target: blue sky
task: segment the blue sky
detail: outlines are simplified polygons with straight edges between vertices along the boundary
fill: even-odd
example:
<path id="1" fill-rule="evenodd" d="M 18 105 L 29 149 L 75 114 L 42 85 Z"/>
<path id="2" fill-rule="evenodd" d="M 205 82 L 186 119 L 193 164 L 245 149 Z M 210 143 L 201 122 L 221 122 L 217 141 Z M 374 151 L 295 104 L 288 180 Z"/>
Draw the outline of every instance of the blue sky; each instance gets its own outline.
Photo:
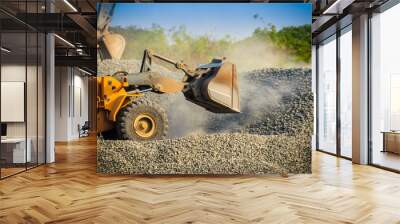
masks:
<path id="1" fill-rule="evenodd" d="M 202 35 L 208 35 L 214 38 L 220 38 L 229 35 L 235 39 L 241 39 L 251 35 L 255 28 L 265 26 L 269 23 L 274 24 L 278 29 L 287 26 L 309 24 L 311 23 L 311 4 L 293 3 L 272 4 L 264 3 L 196 3 L 133 3 L 118 3 L 116 7 L 112 23 L 113 26 L 127 26 L 132 25 L 143 28 L 149 28 L 153 24 L 157 24 L 168 30 L 173 27 L 186 26 L 189 33 L 195 36 Z M 258 15 L 257 20 L 253 15 Z"/>

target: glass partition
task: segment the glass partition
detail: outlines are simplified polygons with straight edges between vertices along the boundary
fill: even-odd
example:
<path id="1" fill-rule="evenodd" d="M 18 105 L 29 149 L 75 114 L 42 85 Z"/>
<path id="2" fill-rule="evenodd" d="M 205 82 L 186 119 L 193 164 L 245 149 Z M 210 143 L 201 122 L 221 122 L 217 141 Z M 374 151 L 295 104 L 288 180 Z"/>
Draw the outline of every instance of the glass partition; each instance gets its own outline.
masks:
<path id="1" fill-rule="evenodd" d="M 31 161 L 31 152 L 26 140 L 26 115 L 25 111 L 26 103 L 26 83 L 27 67 L 26 63 L 27 59 L 27 37 L 25 32 L 20 32 L 16 33 L 1 33 L 1 40 L 2 51 L 1 64 L 1 84 L 0 88 L 1 92 L 1 123 L 2 129 L 1 146 L 2 171 L 1 169 L 2 178 L 26 170 L 26 163 Z"/>
<path id="2" fill-rule="evenodd" d="M 372 61 L 371 84 L 371 112 L 370 110 L 371 128 L 370 133 L 372 142 L 371 155 L 371 162 L 376 165 L 400 171 L 400 67 L 399 58 L 400 46 L 399 42 L 400 38 L 400 34 L 397 29 L 400 18 L 400 6 L 399 4 L 384 12 L 373 16 L 371 20 L 372 38 L 372 52 L 371 57 Z"/>
<path id="3" fill-rule="evenodd" d="M 352 38 L 351 25 L 341 31 L 340 42 L 340 102 L 340 144 L 341 142 L 340 151 L 340 155 L 348 158 L 352 158 Z"/>
<path id="4" fill-rule="evenodd" d="M 27 149 L 30 153 L 31 158 L 27 165 L 28 168 L 32 167 L 37 165 L 38 153 L 38 140 L 37 142 L 38 122 L 37 118 L 38 116 L 37 97 L 38 87 L 37 89 L 38 79 L 38 47 L 37 49 L 38 41 L 38 34 L 33 32 L 31 33 L 27 33 L 27 47 L 28 51 L 27 72 L 26 100 L 27 126 Z"/>
<path id="5" fill-rule="evenodd" d="M 46 43 L 45 34 L 41 33 L 38 33 L 38 53 L 37 76 L 37 154 L 37 161 L 39 165 L 44 164 L 46 160 L 45 141 L 45 113 L 46 115 L 45 108 L 45 101 L 46 97 L 45 95 L 46 91 L 45 90 L 46 86 L 45 81 L 46 81 L 45 76 L 46 54 L 45 47 Z"/>
<path id="6" fill-rule="evenodd" d="M 318 113 L 318 149 L 327 152 L 336 154 L 336 84 L 336 37 L 335 35 L 319 45 L 318 50 Z"/>
<path id="7" fill-rule="evenodd" d="M 0 12 L 0 49 L 1 53 L 0 62 L 0 83 L 1 103 L 0 107 L 1 133 L 0 156 L 0 179 L 4 178 L 37 166 L 37 165 L 45 163 L 45 61 L 46 56 L 45 47 L 46 42 L 45 35 L 26 24 L 13 17 L 13 15 Z M 27 1 L 1 1 L 0 7 L 12 10 L 15 10 L 17 16 L 24 16 L 24 12 L 32 13 L 36 13 L 42 10 L 43 1 L 32 1 L 27 3 Z M 2 23 L 5 19 L 8 23 Z"/>

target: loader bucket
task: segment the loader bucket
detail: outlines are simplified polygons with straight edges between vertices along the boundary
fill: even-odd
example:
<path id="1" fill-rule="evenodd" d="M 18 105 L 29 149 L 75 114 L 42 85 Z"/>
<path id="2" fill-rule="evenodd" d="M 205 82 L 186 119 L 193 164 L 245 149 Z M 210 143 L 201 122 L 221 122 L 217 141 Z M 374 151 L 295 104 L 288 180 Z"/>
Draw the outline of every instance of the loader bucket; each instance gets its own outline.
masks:
<path id="1" fill-rule="evenodd" d="M 236 67 L 234 64 L 227 62 L 222 62 L 217 59 L 215 59 L 209 64 L 198 67 L 201 69 L 210 69 L 210 73 L 201 78 L 189 86 L 188 90 L 184 92 L 185 97 L 189 100 L 201 106 L 214 113 L 240 113 L 239 89 L 236 71 Z"/>
<path id="2" fill-rule="evenodd" d="M 126 43 L 124 38 L 120 35 L 111 33 L 107 33 L 103 36 L 101 44 L 105 46 L 102 46 L 102 49 L 105 49 L 105 52 L 103 52 L 104 58 L 107 59 L 119 59 L 122 57 L 125 47 Z"/>

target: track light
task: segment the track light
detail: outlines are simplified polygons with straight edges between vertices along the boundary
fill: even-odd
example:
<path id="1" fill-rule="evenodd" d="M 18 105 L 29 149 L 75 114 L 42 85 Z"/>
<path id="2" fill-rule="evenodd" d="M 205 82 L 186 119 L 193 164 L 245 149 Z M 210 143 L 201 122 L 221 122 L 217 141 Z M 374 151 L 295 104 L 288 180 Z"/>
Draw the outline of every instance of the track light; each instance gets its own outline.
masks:
<path id="1" fill-rule="evenodd" d="M 62 41 L 66 44 L 73 48 L 76 48 L 76 46 L 70 42 L 60 36 L 56 34 L 53 35 L 58 38 L 58 39 Z"/>
<path id="2" fill-rule="evenodd" d="M 7 53 L 10 53 L 12 51 L 6 48 L 2 47 L 0 48 L 2 52 L 3 51 Z"/>
<path id="3" fill-rule="evenodd" d="M 69 6 L 74 12 L 78 12 L 78 10 L 67 0 L 63 0 L 65 4 Z"/>

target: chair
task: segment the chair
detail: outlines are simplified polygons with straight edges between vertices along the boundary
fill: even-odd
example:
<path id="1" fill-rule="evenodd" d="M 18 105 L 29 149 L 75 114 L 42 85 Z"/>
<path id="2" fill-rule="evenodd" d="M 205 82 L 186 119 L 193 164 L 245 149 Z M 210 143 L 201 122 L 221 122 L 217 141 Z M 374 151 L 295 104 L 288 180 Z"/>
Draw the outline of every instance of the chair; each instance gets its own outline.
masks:
<path id="1" fill-rule="evenodd" d="M 89 135 L 90 125 L 89 121 L 85 121 L 85 122 L 82 126 L 78 125 L 79 137 L 79 138 L 83 137 L 87 137 Z"/>

